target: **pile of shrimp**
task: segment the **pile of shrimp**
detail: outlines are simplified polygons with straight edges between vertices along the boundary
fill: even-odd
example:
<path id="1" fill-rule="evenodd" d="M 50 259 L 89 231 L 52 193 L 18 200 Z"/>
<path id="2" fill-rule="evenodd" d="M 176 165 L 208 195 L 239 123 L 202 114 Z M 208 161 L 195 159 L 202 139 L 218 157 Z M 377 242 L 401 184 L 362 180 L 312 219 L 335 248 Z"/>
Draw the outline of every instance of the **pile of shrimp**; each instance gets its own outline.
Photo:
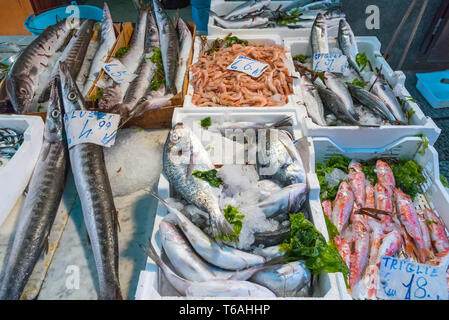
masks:
<path id="1" fill-rule="evenodd" d="M 286 60 L 285 51 L 282 47 L 277 45 L 263 46 L 246 46 L 239 44 L 235 44 L 231 47 L 223 48 L 209 55 L 205 54 L 200 57 L 197 63 L 192 65 L 191 70 L 193 74 L 191 81 L 194 88 L 194 92 L 192 100 L 193 104 L 201 107 L 212 106 L 220 106 L 241 107 L 248 106 L 261 107 L 278 106 L 285 105 L 288 101 L 288 95 L 293 94 L 292 81 L 289 70 L 286 66 Z M 233 62 L 238 55 L 242 55 L 270 65 L 263 74 L 257 78 L 254 78 L 241 72 L 226 69 Z"/>

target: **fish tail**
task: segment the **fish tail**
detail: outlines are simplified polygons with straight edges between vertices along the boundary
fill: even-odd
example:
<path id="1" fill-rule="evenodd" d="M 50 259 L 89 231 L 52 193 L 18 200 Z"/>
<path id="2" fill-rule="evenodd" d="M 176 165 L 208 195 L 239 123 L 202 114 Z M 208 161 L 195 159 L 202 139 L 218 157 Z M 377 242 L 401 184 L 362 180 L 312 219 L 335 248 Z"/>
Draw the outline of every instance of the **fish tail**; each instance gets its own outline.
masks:
<path id="1" fill-rule="evenodd" d="M 213 237 L 215 238 L 220 236 L 221 235 L 229 234 L 234 232 L 234 230 L 232 226 L 226 219 L 224 215 L 220 213 L 221 214 L 215 214 L 210 216 L 210 221 L 212 232 Z"/>
<path id="2" fill-rule="evenodd" d="M 271 125 L 270 124 L 270 128 L 286 127 L 291 126 L 293 125 L 292 121 L 292 117 L 290 116 L 288 116 L 276 122 Z"/>
<path id="3" fill-rule="evenodd" d="M 152 11 L 153 9 L 153 5 L 151 1 L 143 0 L 133 0 L 133 2 L 135 6 L 138 11 L 147 11 L 145 10 Z"/>
<path id="4" fill-rule="evenodd" d="M 151 243 L 151 239 L 149 239 L 148 242 L 148 247 L 142 244 L 139 245 L 144 252 L 158 265 L 161 266 L 162 262 L 161 259 L 158 254 L 157 254 L 155 249 Z"/>

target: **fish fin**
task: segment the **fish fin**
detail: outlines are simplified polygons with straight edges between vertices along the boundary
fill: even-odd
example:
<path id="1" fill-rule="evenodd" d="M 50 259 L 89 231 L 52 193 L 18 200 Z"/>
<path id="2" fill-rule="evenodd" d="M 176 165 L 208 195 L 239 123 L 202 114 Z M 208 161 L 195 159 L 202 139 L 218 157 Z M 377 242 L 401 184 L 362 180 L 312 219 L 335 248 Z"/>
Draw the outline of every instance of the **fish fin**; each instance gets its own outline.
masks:
<path id="1" fill-rule="evenodd" d="M 159 256 L 151 243 L 151 239 L 149 239 L 148 242 L 148 247 L 142 244 L 139 245 L 140 247 L 147 255 L 149 257 L 158 265 L 162 262 L 160 257 Z"/>
<path id="2" fill-rule="evenodd" d="M 292 120 L 293 120 L 291 116 L 288 116 L 274 123 L 269 126 L 270 128 L 285 127 L 292 126 L 293 124 Z"/>
<path id="3" fill-rule="evenodd" d="M 172 22 L 174 27 L 175 27 L 176 30 L 177 28 L 178 22 L 180 18 L 180 16 L 179 9 L 176 9 L 176 11 L 172 18 Z"/>
<path id="4" fill-rule="evenodd" d="M 234 229 L 232 225 L 226 220 L 225 215 L 221 213 L 221 209 L 219 215 L 215 215 L 215 219 L 214 220 L 211 216 L 209 220 L 213 238 L 217 241 L 217 243 L 220 245 L 219 241 L 221 241 L 219 238 L 217 239 L 220 235 L 233 233 Z"/>

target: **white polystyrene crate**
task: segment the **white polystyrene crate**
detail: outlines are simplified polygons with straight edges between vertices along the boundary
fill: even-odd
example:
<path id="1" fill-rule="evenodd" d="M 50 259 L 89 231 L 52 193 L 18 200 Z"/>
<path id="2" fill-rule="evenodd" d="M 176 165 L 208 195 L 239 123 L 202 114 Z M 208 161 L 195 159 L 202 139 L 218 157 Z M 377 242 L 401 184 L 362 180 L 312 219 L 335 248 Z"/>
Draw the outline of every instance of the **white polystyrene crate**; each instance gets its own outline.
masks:
<path id="1" fill-rule="evenodd" d="M 216 108 L 221 108 L 234 111 L 235 110 L 248 110 L 246 111 L 267 110 L 272 109 L 278 111 L 286 110 L 295 107 L 299 109 L 298 112 L 302 112 L 304 117 L 306 114 L 306 109 L 302 106 L 298 106 L 298 100 L 300 103 L 301 99 L 296 91 L 298 87 L 297 83 L 297 79 L 293 78 L 293 87 L 294 91 L 293 94 L 288 97 L 288 102 L 285 106 L 269 107 L 219 107 L 221 106 L 213 107 L 198 107 L 192 103 L 192 98 L 194 91 L 191 79 L 192 75 L 192 71 L 189 71 L 189 81 L 188 90 L 184 100 L 183 108 L 188 109 L 201 109 L 207 112 L 213 112 Z M 260 45 L 268 44 L 284 45 L 280 37 L 276 35 L 271 35 L 268 37 L 264 35 L 242 35 L 238 38 L 248 41 L 249 45 Z M 192 63 L 192 65 L 198 61 L 201 49 L 201 41 L 200 37 L 196 37 L 194 44 L 194 53 Z M 293 62 L 289 57 L 287 52 L 286 66 L 290 71 L 292 75 L 296 74 Z M 207 43 L 210 44 L 217 38 L 208 36 L 207 39 Z"/>
<path id="2" fill-rule="evenodd" d="M 147 259 L 147 263 L 144 271 L 141 271 L 136 296 L 136 300 L 161 299 L 187 299 L 180 296 L 167 281 L 161 271 L 151 259 Z M 288 298 L 275 298 L 286 300 L 323 299 L 337 300 L 341 299 L 340 291 L 338 283 L 341 276 L 340 274 L 328 274 L 324 272 L 319 275 L 314 283 L 314 296 L 305 298 L 290 297 Z M 185 112 L 181 111 L 175 111 L 173 118 L 173 123 L 182 122 L 190 127 L 191 121 L 199 121 L 203 115 L 211 116 L 213 124 L 214 120 L 224 116 L 224 114 L 218 114 Z M 158 231 L 160 223 L 167 213 L 167 209 L 159 203 L 157 208 L 151 242 L 159 255 L 163 252 Z M 312 143 L 311 139 L 303 138 L 295 142 L 297 148 L 300 153 L 306 172 L 310 172 L 310 164 L 314 161 L 310 158 L 315 154 L 308 148 Z M 307 210 L 310 219 L 327 240 L 329 239 L 323 215 L 316 214 L 320 212 L 310 209 L 310 200 L 307 204 Z M 169 183 L 165 176 L 161 175 L 158 187 L 158 193 L 164 200 L 173 195 Z M 243 118 L 244 113 L 236 115 L 232 113 L 232 120 L 239 121 L 258 121 L 260 115 L 251 113 L 249 118 Z M 270 123 L 279 119 L 284 114 L 280 113 L 275 114 L 265 113 L 261 119 L 265 119 L 266 123 Z M 319 186 L 314 185 L 312 189 L 309 184 L 310 189 L 309 197 L 319 197 Z M 297 131 L 295 122 L 293 128 L 295 139 Z M 307 174 L 307 180 L 313 178 L 313 174 Z M 170 265 L 168 259 L 164 259 L 165 255 L 161 257 Z M 208 297 L 206 299 L 218 299 L 220 298 Z M 243 298 L 230 298 L 234 300 Z"/>
<path id="3" fill-rule="evenodd" d="M 255 35 L 264 34 L 267 38 L 272 35 L 276 35 L 282 38 L 289 37 L 310 37 L 311 28 L 298 28 L 294 29 L 283 26 L 279 26 L 267 28 L 232 29 L 227 29 L 215 24 L 214 19 L 211 15 L 209 15 L 208 26 L 208 35 L 215 37 L 223 37 L 230 33 L 237 36 L 244 35 Z M 246 1 L 212 1 L 210 10 L 220 16 L 228 14 L 232 10 Z M 272 1 L 268 7 L 272 10 L 276 10 L 281 5 L 284 7 L 290 4 L 293 1 Z M 328 35 L 331 37 L 336 37 L 338 33 L 338 24 L 334 24 L 328 28 Z"/>
<path id="4" fill-rule="evenodd" d="M 32 174 L 39 155 L 41 150 L 43 139 L 44 124 L 41 117 L 36 116 L 14 115 L 0 115 L 0 128 L 8 128 L 16 130 L 24 134 L 23 142 L 16 154 L 12 157 L 4 167 L 0 168 L 0 226 L 2 224 L 27 186 Z"/>
<path id="5" fill-rule="evenodd" d="M 310 194 L 310 206 L 315 215 L 324 217 L 319 195 L 320 188 L 317 176 L 315 173 L 315 164 L 324 162 L 332 156 L 337 155 L 343 155 L 349 159 L 366 160 L 374 158 L 394 158 L 406 160 L 415 160 L 423 169 L 423 174 L 428 180 L 420 186 L 423 197 L 418 198 L 418 207 L 423 207 L 427 206 L 434 210 L 440 217 L 446 226 L 449 226 L 449 195 L 446 188 L 441 184 L 438 158 L 438 154 L 434 147 L 430 146 L 426 149 L 423 155 L 418 153 L 421 147 L 422 140 L 417 137 L 406 137 L 380 148 L 348 148 L 340 146 L 330 138 L 321 137 L 311 138 L 313 144 L 310 148 L 313 160 L 310 165 L 311 173 L 308 177 L 308 183 L 314 191 L 313 185 L 317 186 L 318 193 L 315 195 Z M 340 273 L 337 280 L 342 298 L 351 298 L 347 291 L 343 277 Z"/>
<path id="6" fill-rule="evenodd" d="M 415 102 L 407 101 L 406 106 L 407 110 L 413 109 L 415 112 L 410 120 L 410 125 L 404 126 L 400 126 L 384 125 L 379 128 L 363 128 L 356 126 L 328 126 L 324 127 L 316 124 L 306 115 L 303 120 L 303 132 L 305 136 L 316 137 L 332 137 L 334 141 L 343 147 L 357 147 L 362 148 L 369 147 L 378 148 L 404 137 L 422 134 L 426 135 L 431 145 L 435 143 L 441 132 L 441 130 L 430 117 L 426 116 Z M 389 84 L 398 91 L 405 97 L 411 96 L 405 87 L 405 76 L 403 72 L 399 71 L 394 72 L 382 56 L 380 52 L 381 45 L 377 37 L 356 37 L 357 44 L 360 52 L 365 53 L 373 66 L 379 68 L 382 66 L 382 72 Z M 285 48 L 289 51 L 292 56 L 299 54 L 303 54 L 308 56 L 312 56 L 312 49 L 308 38 L 291 38 L 289 39 L 284 39 Z M 339 47 L 336 40 L 329 38 L 329 44 L 331 48 Z"/>

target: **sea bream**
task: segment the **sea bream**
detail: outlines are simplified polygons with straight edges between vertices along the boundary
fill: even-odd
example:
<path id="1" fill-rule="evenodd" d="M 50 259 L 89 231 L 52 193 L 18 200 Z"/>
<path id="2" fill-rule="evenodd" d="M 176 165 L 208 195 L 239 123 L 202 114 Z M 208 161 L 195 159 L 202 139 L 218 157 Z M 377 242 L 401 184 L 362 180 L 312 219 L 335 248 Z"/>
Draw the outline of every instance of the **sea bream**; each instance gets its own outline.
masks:
<path id="1" fill-rule="evenodd" d="M 212 229 L 212 233 L 214 237 L 224 234 L 228 234 L 234 232 L 233 228 L 225 218 L 219 206 L 218 199 L 209 183 L 193 176 L 192 174 L 195 170 L 202 171 L 206 171 L 214 169 L 214 167 L 207 152 L 201 142 L 193 133 L 190 128 L 179 122 L 171 129 L 164 147 L 163 156 L 163 171 L 176 192 L 188 202 L 207 212 L 210 216 L 210 221 Z"/>
<path id="2" fill-rule="evenodd" d="M 5 81 L 7 95 L 16 113 L 23 113 L 30 112 L 31 105 L 37 89 L 39 85 L 39 79 L 41 74 L 49 68 L 49 60 L 66 42 L 73 29 L 79 27 L 79 21 L 75 18 L 70 18 L 57 23 L 48 27 L 29 45 L 24 49 L 11 69 Z"/>
<path id="3" fill-rule="evenodd" d="M 4 275 L 0 289 L 0 300 L 15 300 L 19 299 L 45 246 L 61 200 L 65 185 L 68 163 L 68 155 L 66 141 L 64 135 L 62 107 L 58 88 L 60 84 L 56 80 L 52 86 L 45 128 L 43 145 L 28 188 L 28 192 L 20 212 L 14 238 L 8 259 L 5 263 Z"/>
<path id="4" fill-rule="evenodd" d="M 241 17 L 260 11 L 263 7 L 268 6 L 271 2 L 271 0 L 249 0 L 251 1 L 246 1 L 232 10 L 227 14 L 222 19 L 229 20 Z"/>
<path id="5" fill-rule="evenodd" d="M 116 40 L 116 36 L 112 19 L 107 2 L 104 3 L 103 14 L 102 27 L 100 44 L 98 49 L 94 57 L 90 66 L 88 75 L 83 87 L 82 93 L 82 97 L 86 97 L 102 69 L 110 52 L 113 47 Z"/>
<path id="6" fill-rule="evenodd" d="M 170 18 L 163 8 L 159 0 L 153 0 L 154 10 L 160 37 L 160 43 L 162 55 L 162 59 L 165 73 L 165 84 L 166 94 L 171 94 L 176 95 L 178 91 L 175 84 L 178 66 L 180 48 L 179 43 L 178 34 Z"/>
<path id="7" fill-rule="evenodd" d="M 122 299 L 119 281 L 119 261 L 117 217 L 117 213 L 114 203 L 108 174 L 106 170 L 102 146 L 91 143 L 83 143 L 71 147 L 69 151 L 70 161 L 76 187 L 81 203 L 85 224 L 90 240 L 99 280 L 99 299 L 109 300 Z M 60 63 L 60 74 L 63 102 L 65 113 L 68 114 L 73 111 L 87 111 L 83 97 L 65 64 Z"/>
<path id="8" fill-rule="evenodd" d="M 147 247 L 140 245 L 140 246 L 145 252 L 160 268 L 170 284 L 183 296 L 192 297 L 257 297 L 272 298 L 277 297 L 273 292 L 266 288 L 257 284 L 248 281 L 232 280 L 212 280 L 200 282 L 194 281 L 189 281 L 176 275 L 162 260 L 157 254 L 150 241 Z"/>

